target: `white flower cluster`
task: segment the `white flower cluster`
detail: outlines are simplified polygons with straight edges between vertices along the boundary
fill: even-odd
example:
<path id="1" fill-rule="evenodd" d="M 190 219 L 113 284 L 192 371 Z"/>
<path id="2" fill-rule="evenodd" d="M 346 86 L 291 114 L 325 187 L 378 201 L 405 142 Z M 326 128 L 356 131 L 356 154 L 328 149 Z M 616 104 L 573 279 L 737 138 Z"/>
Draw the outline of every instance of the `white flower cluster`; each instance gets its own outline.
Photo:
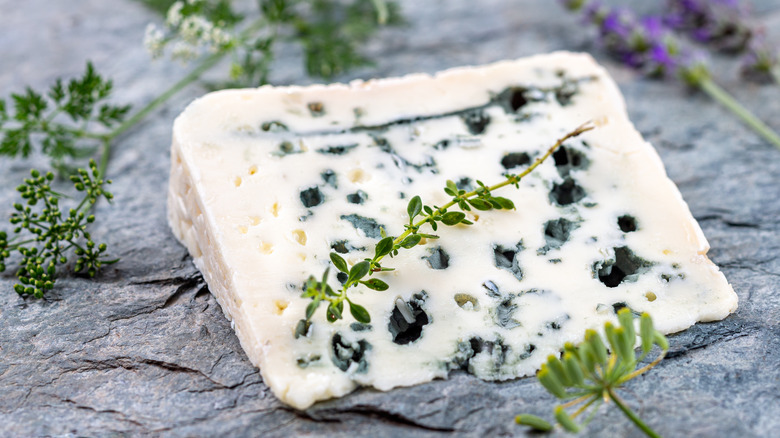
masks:
<path id="1" fill-rule="evenodd" d="M 143 43 L 145 47 L 152 57 L 153 58 L 157 58 L 161 56 L 166 42 L 164 32 L 153 23 L 149 23 L 146 28 Z"/>
<path id="2" fill-rule="evenodd" d="M 202 3 L 209 0 L 181 0 L 174 3 L 167 12 L 165 25 L 169 33 L 168 37 L 161 29 L 152 24 L 147 27 L 144 39 L 145 46 L 152 57 L 159 57 L 167 44 L 172 42 L 171 54 L 172 58 L 186 61 L 196 58 L 204 47 L 211 51 L 215 52 L 228 46 L 234 42 L 234 38 L 219 25 L 212 22 L 202 15 L 184 13 L 185 5 L 194 5 Z"/>

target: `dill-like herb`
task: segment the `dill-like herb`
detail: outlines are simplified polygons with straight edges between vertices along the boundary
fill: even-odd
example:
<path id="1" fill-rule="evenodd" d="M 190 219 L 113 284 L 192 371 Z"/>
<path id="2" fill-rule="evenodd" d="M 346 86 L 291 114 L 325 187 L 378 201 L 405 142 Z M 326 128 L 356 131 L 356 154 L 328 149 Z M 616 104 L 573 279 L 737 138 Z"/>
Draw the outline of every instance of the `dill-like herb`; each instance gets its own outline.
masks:
<path id="1" fill-rule="evenodd" d="M 229 54 L 233 57 L 229 86 L 266 84 L 274 56 L 274 47 L 283 30 L 285 39 L 291 35 L 304 47 L 307 70 L 310 74 L 329 77 L 368 62 L 359 54 L 358 47 L 375 32 L 374 23 L 400 23 L 397 5 L 380 0 L 354 0 L 350 3 L 332 0 L 258 0 L 258 19 L 246 26 L 244 16 L 235 12 L 229 0 L 141 0 L 148 6 L 165 14 L 168 34 L 152 25 L 147 28 L 145 43 L 152 53 L 158 55 L 170 44 L 173 56 L 184 60 L 205 55 L 192 71 L 142 108 L 128 117 L 130 106 L 110 104 L 113 82 L 100 76 L 89 61 L 83 76 L 66 82 L 59 78 L 46 92 L 38 92 L 29 87 L 22 93 L 11 94 L 10 102 L 0 99 L 0 156 L 27 158 L 37 151 L 48 157 L 52 168 L 59 174 L 72 180 L 76 191 L 85 192 L 77 206 L 67 212 L 58 205 L 64 195 L 53 190 L 54 172 L 34 170 L 18 189 L 25 203 L 17 203 L 11 216 L 12 232 L 0 231 L 0 271 L 4 271 L 12 255 L 18 253 L 21 257 L 15 289 L 19 294 L 40 297 L 54 286 L 58 266 L 67 264 L 75 254 L 74 271 L 94 276 L 101 266 L 117 260 L 105 260 L 106 244 L 96 245 L 85 228 L 96 219 L 90 213 L 91 207 L 101 196 L 111 200 L 111 194 L 103 189 L 113 141 L 189 84 L 199 79 Z M 86 169 L 77 167 L 95 155 L 99 155 L 99 164 L 91 160 Z"/>
<path id="2" fill-rule="evenodd" d="M 94 154 L 100 144 L 107 139 L 109 130 L 121 122 L 130 110 L 130 105 L 114 105 L 107 102 L 113 87 L 112 81 L 104 79 L 95 70 L 92 64 L 88 61 L 84 76 L 65 82 L 58 78 L 45 94 L 27 87 L 24 93 L 11 94 L 12 105 L 6 107 L 6 102 L 0 98 L 0 155 L 12 157 L 29 157 L 37 147 L 50 158 L 52 167 L 61 173 L 67 175 L 73 170 L 72 161 L 87 158 Z"/>
<path id="3" fill-rule="evenodd" d="M 630 310 L 625 307 L 618 312 L 618 327 L 608 322 L 604 327 L 606 343 L 600 334 L 593 330 L 586 331 L 584 341 L 577 346 L 567 343 L 561 357 L 552 354 L 538 372 L 537 377 L 542 386 L 557 398 L 568 402 L 555 407 L 554 415 L 558 424 L 566 431 L 575 433 L 590 422 L 602 403 L 614 402 L 623 413 L 649 437 L 660 438 L 659 434 L 652 429 L 637 416 L 619 396 L 617 392 L 625 383 L 645 373 L 660 362 L 668 350 L 668 342 L 663 334 L 654 329 L 651 317 L 644 312 L 639 319 L 639 333 L 635 327 L 635 319 Z M 531 414 L 521 414 L 516 417 L 516 422 L 540 431 L 550 431 L 554 428 L 549 422 Z M 661 350 L 659 356 L 650 363 L 637 369 L 656 344 Z M 640 355 L 636 357 L 635 348 L 638 333 L 640 340 Z M 577 423 L 575 419 L 586 414 L 589 409 L 589 414 L 582 423 Z M 571 415 L 568 410 L 576 408 Z"/>

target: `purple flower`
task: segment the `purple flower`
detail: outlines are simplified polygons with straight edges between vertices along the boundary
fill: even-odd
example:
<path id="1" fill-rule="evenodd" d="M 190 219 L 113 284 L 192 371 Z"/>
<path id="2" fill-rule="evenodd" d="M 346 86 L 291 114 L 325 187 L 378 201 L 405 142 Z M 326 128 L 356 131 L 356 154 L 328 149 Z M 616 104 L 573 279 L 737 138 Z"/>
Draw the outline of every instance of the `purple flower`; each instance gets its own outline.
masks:
<path id="1" fill-rule="evenodd" d="M 647 35 L 651 39 L 658 39 L 662 38 L 667 31 L 663 24 L 662 18 L 658 17 L 654 17 L 645 17 L 640 21 Z"/>
<path id="2" fill-rule="evenodd" d="M 673 35 L 658 18 L 647 18 L 639 20 L 628 10 L 609 9 L 595 2 L 563 0 L 564 6 L 573 11 L 581 11 L 585 20 L 598 27 L 600 43 L 613 57 L 647 75 L 660 76 L 674 73 L 685 83 L 706 93 L 742 120 L 770 143 L 780 148 L 780 136 L 743 106 L 712 80 L 710 72 L 702 52 L 693 52 L 683 49 Z M 767 69 L 780 83 L 780 65 L 767 46 L 752 51 L 752 67 L 770 65 Z M 709 5 L 699 0 L 674 0 L 669 3 L 679 7 L 674 18 L 684 24 L 696 8 Z M 701 38 L 709 38 L 708 42 L 720 37 L 717 28 L 700 26 L 695 28 Z M 713 0 L 713 2 L 733 9 L 738 2 L 731 0 Z M 742 39 L 746 44 L 749 39 Z"/>
<path id="3" fill-rule="evenodd" d="M 601 33 L 604 35 L 612 35 L 624 39 L 629 37 L 632 31 L 633 23 L 630 22 L 628 18 L 628 14 L 621 10 L 611 10 L 605 17 L 601 25 Z"/>
<path id="4" fill-rule="evenodd" d="M 688 34 L 695 40 L 702 43 L 711 45 L 721 52 L 738 53 L 745 50 L 751 38 L 753 31 L 746 20 L 747 10 L 743 3 L 737 0 L 668 0 L 664 20 L 667 26 Z"/>
<path id="5" fill-rule="evenodd" d="M 748 47 L 747 52 L 743 59 L 741 71 L 744 78 L 758 82 L 765 83 L 770 82 L 774 79 L 780 81 L 780 79 L 775 76 L 780 69 L 780 59 L 775 47 L 772 47 L 766 40 L 763 29 L 758 31 Z"/>
<path id="6" fill-rule="evenodd" d="M 663 45 L 655 45 L 651 48 L 649 56 L 651 63 L 656 65 L 662 67 L 664 71 L 672 71 L 675 69 L 677 62 L 674 56 L 671 52 L 670 54 L 669 48 Z"/>
<path id="7" fill-rule="evenodd" d="M 630 10 L 603 6 L 599 1 L 580 1 L 575 4 L 570 0 L 563 0 L 564 6 L 571 10 L 581 11 L 584 20 L 598 27 L 599 42 L 608 52 L 623 63 L 648 75 L 661 76 L 676 72 L 678 68 L 685 65 L 684 59 L 681 59 L 681 53 L 673 36 L 660 17 L 646 17 L 639 19 Z"/>

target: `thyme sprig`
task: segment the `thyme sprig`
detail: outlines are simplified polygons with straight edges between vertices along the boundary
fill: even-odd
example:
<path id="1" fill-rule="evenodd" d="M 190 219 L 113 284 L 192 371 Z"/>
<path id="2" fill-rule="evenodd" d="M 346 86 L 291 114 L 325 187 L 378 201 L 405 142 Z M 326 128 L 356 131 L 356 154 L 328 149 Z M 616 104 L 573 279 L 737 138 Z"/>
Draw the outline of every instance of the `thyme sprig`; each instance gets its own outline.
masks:
<path id="1" fill-rule="evenodd" d="M 15 236 L 9 239 L 7 233 L 0 231 L 0 273 L 6 269 L 5 261 L 15 251 L 21 255 L 20 267 L 16 273 L 19 282 L 13 288 L 19 295 L 30 295 L 41 299 L 45 292 L 54 288 L 57 266 L 67 264 L 71 256 L 75 256 L 74 272 L 84 272 L 92 278 L 102 266 L 117 262 L 104 258 L 107 247 L 105 243 L 96 244 L 87 230 L 87 225 L 95 222 L 95 216 L 88 212 L 101 196 L 109 201 L 114 197 L 103 186 L 112 182 L 102 179 L 96 161 L 90 160 L 89 169 L 79 169 L 70 177 L 76 191 L 83 193 L 83 198 L 76 206 L 67 210 L 60 206 L 60 200 L 65 196 L 54 191 L 51 186 L 55 176 L 52 172 L 42 173 L 35 169 L 31 170 L 30 175 L 17 189 L 24 203 L 15 203 L 10 219 Z"/>
<path id="2" fill-rule="evenodd" d="M 661 437 L 635 414 L 618 395 L 617 391 L 626 383 L 650 370 L 662 360 L 668 350 L 668 342 L 663 334 L 655 330 L 650 316 L 644 312 L 639 319 L 640 353 L 638 357 L 635 352 L 636 336 L 635 319 L 630 310 L 624 307 L 618 313 L 618 327 L 607 321 L 604 327 L 606 343 L 600 334 L 593 330 L 587 330 L 583 342 L 578 345 L 566 344 L 561 358 L 551 354 L 536 376 L 546 390 L 559 399 L 569 401 L 554 408 L 554 415 L 558 424 L 566 431 L 576 433 L 591 421 L 602 403 L 612 402 L 638 427 L 649 437 Z M 554 426 L 541 418 L 527 413 L 516 416 L 516 422 L 541 431 L 550 431 Z M 639 365 L 653 349 L 654 344 L 662 350 L 652 362 L 638 369 Z M 590 413 L 581 424 L 574 419 L 583 415 L 590 409 Z M 575 408 L 571 415 L 567 410 Z"/>
<path id="3" fill-rule="evenodd" d="M 328 284 L 329 266 L 320 279 L 310 275 L 305 285 L 302 297 L 312 299 L 305 310 L 305 318 L 299 321 L 296 331 L 297 336 L 304 335 L 308 332 L 312 317 L 321 303 L 327 302 L 326 317 L 330 323 L 343 318 L 344 302 L 348 303 L 350 312 L 357 322 L 369 323 L 371 319 L 367 310 L 348 297 L 348 290 L 361 285 L 373 290 L 382 291 L 389 289 L 388 284 L 378 278 L 364 279 L 376 273 L 394 270 L 381 264 L 385 256 L 396 257 L 401 249 L 410 249 L 439 236 L 420 232 L 421 227 L 428 225 L 435 232 L 439 225 L 452 226 L 460 224 L 473 225 L 464 212 L 473 209 L 481 211 L 515 209 L 515 205 L 510 199 L 493 195 L 493 192 L 507 186 L 519 187 L 519 182 L 547 159 L 566 141 L 594 128 L 591 122 L 587 122 L 559 139 L 546 152 L 523 171 L 517 174 L 505 173 L 503 181 L 489 186 L 479 181 L 476 189 L 468 192 L 458 189 L 453 181 L 447 181 L 444 191 L 452 199 L 441 206 L 424 205 L 419 195 L 412 197 L 407 205 L 408 223 L 404 225 L 405 231 L 397 236 L 389 236 L 382 230 L 382 239 L 376 243 L 373 258 L 367 258 L 349 267 L 346 261 L 336 252 L 330 253 L 330 261 L 337 270 L 347 275 L 347 279 L 339 290 L 335 290 Z M 456 207 L 462 211 L 449 211 L 453 207 Z"/>

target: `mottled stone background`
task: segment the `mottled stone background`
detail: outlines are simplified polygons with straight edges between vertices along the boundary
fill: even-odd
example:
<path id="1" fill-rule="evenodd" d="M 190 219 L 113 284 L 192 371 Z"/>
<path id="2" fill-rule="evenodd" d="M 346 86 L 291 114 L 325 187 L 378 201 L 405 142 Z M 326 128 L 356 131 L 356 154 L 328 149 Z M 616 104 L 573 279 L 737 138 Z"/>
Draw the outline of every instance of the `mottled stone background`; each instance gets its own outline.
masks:
<path id="1" fill-rule="evenodd" d="M 109 169 L 117 202 L 98 205 L 94 236 L 108 243 L 112 253 L 122 259 L 93 280 L 66 274 L 46 300 L 21 299 L 12 290 L 13 272 L 0 275 L 0 436 L 255 436 L 278 437 L 305 435 L 358 436 L 522 436 L 525 431 L 512 423 L 516 413 L 527 411 L 548 416 L 554 402 L 532 378 L 492 384 L 458 372 L 449 379 L 383 393 L 365 389 L 299 413 L 277 402 L 249 361 L 183 247 L 176 242 L 167 226 L 165 208 L 170 132 L 173 117 L 206 88 L 193 84 L 117 142 Z M 619 82 L 635 125 L 656 147 L 710 241 L 710 254 L 739 293 L 740 309 L 724 321 L 697 326 L 671 338 L 672 355 L 651 373 L 631 384 L 627 397 L 653 427 L 665 436 L 772 436 L 780 429 L 780 352 L 780 260 L 777 255 L 780 208 L 780 154 L 704 96 L 688 93 L 680 84 L 645 80 L 605 57 L 592 43 L 592 34 L 550 0 L 418 1 L 401 1 L 409 24 L 403 29 L 387 29 L 367 48 L 378 64 L 339 79 L 381 77 L 492 61 L 560 49 L 591 51 Z M 143 106 L 188 70 L 170 62 L 150 62 L 140 43 L 146 23 L 160 18 L 133 0 L 0 0 L 0 95 L 5 97 L 28 84 L 41 89 L 56 77 L 80 75 L 88 58 L 116 82 L 116 101 Z M 780 131 L 780 86 L 740 82 L 737 61 L 718 57 L 713 61 L 717 79 Z M 8 217 L 15 187 L 37 161 L 12 161 L 0 159 L 0 216 Z M 613 406 L 591 423 L 587 436 L 641 436 Z M 279 56 L 272 79 L 278 84 L 307 83 L 297 49 L 287 48 Z M 753 1 L 755 19 L 767 27 L 770 40 L 780 43 L 780 0 Z M 661 1 L 643 3 L 645 11 L 662 8 Z"/>

